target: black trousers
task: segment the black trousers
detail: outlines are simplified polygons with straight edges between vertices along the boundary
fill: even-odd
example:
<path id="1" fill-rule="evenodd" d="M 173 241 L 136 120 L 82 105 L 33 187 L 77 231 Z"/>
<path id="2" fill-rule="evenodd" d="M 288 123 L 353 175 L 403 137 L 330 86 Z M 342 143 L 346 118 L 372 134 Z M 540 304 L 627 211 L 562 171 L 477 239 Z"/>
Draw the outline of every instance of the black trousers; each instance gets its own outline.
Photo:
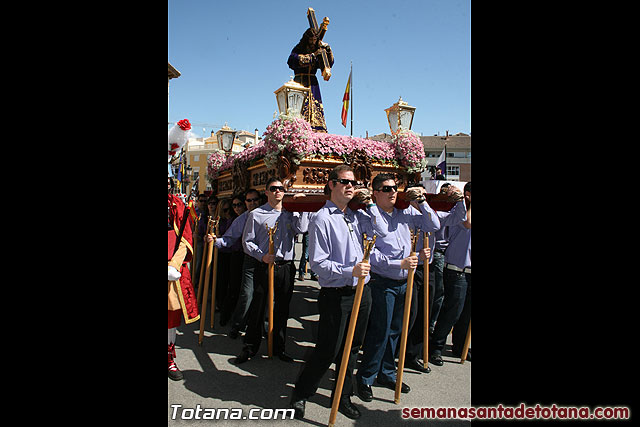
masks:
<path id="1" fill-rule="evenodd" d="M 273 348 L 274 356 L 285 351 L 286 328 L 289 315 L 289 307 L 293 292 L 295 277 L 295 267 L 293 261 L 289 261 L 283 264 L 274 264 L 274 304 L 273 337 L 274 341 Z M 262 334 L 265 316 L 265 311 L 268 300 L 268 264 L 260 262 L 255 266 L 253 282 L 253 298 L 248 311 L 247 322 L 247 331 L 244 338 L 244 347 L 252 356 L 258 352 L 262 339 Z"/>
<path id="2" fill-rule="evenodd" d="M 412 300 L 409 330 L 406 351 L 406 360 L 416 359 L 421 357 L 423 348 L 424 328 L 424 288 L 423 283 L 424 271 L 422 265 L 415 272 Z M 428 282 L 429 286 L 429 315 L 431 318 L 431 310 L 434 299 L 435 287 L 435 278 L 433 265 L 430 265 Z"/>
<path id="3" fill-rule="evenodd" d="M 293 394 L 295 399 L 306 399 L 314 395 L 324 375 L 332 363 L 336 362 L 335 378 L 337 378 L 342 361 L 342 357 L 355 294 L 355 288 L 322 288 L 319 294 L 318 303 L 320 317 L 315 348 L 306 362 L 297 380 Z M 353 395 L 354 371 L 357 360 L 358 352 L 364 340 L 371 307 L 371 295 L 370 288 L 365 285 L 363 291 L 353 340 L 341 397 L 344 398 Z"/>

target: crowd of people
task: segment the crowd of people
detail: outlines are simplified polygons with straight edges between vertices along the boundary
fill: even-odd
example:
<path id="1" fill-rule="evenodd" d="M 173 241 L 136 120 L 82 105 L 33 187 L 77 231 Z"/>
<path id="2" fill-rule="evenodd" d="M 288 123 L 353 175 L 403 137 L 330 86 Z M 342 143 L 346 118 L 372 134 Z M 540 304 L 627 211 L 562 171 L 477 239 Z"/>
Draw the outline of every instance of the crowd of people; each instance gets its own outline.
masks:
<path id="1" fill-rule="evenodd" d="M 360 410 L 350 399 L 354 395 L 367 402 L 373 399 L 372 383 L 395 389 L 398 356 L 409 270 L 415 270 L 406 353 L 405 367 L 421 373 L 431 372 L 420 360 L 427 358 L 432 365 L 443 366 L 442 354 L 447 337 L 453 328 L 453 353 L 460 358 L 471 315 L 471 182 L 461 191 L 453 185 L 444 185 L 442 190 L 455 205 L 448 211 L 435 211 L 426 200 L 424 189 L 417 187 L 407 209 L 397 209 L 398 187 L 393 174 L 380 174 L 374 177 L 370 190 L 357 187 L 353 170 L 347 165 L 339 165 L 330 172 L 325 190 L 328 200 L 318 212 L 289 212 L 282 206 L 285 190 L 281 181 L 274 177 L 266 183 L 264 194 L 252 188 L 243 195 L 220 200 L 215 196 L 198 195 L 195 227 L 186 234 L 176 225 L 188 214 L 186 209 L 172 221 L 170 194 L 169 225 L 169 289 L 185 275 L 187 262 L 192 267 L 194 291 L 203 284 L 204 249 L 208 243 L 218 249 L 218 273 L 215 299 L 221 326 L 230 324 L 229 338 L 236 339 L 244 332 L 242 350 L 232 362 L 236 364 L 248 363 L 259 352 L 263 336 L 268 295 L 268 265 L 274 265 L 273 354 L 287 363 L 294 360 L 286 351 L 289 310 L 296 278 L 304 279 L 308 259 L 309 275 L 319 283 L 318 304 L 319 321 L 314 347 L 299 374 L 290 401 L 296 418 L 304 417 L 305 401 L 313 395 L 332 363 L 336 364 L 336 377 L 341 366 L 346 335 L 358 280 L 363 277 L 364 283 L 357 319 L 338 408 L 339 412 L 352 419 L 360 418 Z M 169 302 L 169 378 L 176 380 L 183 378 L 175 362 L 176 307 Z M 423 263 L 429 263 L 429 320 L 423 320 Z M 181 246 L 189 247 L 188 242 L 180 243 L 182 236 L 192 232 L 196 250 L 192 256 L 175 257 Z M 189 292 L 180 289 L 183 295 L 181 311 L 187 324 L 196 317 L 183 309 L 190 304 Z M 377 238 L 368 262 L 363 257 L 363 239 Z M 220 217 L 218 233 L 207 233 L 207 218 Z M 297 269 L 294 263 L 296 256 L 294 249 L 298 236 L 302 237 L 303 248 Z M 425 323 L 429 329 L 429 355 L 422 354 Z M 353 210 L 347 206 L 354 197 L 367 207 Z M 410 393 L 410 385 L 401 383 L 401 393 Z M 413 253 L 411 239 L 416 233 L 419 237 Z M 171 231 L 179 237 L 171 242 Z M 268 250 L 271 237 L 274 251 Z"/>

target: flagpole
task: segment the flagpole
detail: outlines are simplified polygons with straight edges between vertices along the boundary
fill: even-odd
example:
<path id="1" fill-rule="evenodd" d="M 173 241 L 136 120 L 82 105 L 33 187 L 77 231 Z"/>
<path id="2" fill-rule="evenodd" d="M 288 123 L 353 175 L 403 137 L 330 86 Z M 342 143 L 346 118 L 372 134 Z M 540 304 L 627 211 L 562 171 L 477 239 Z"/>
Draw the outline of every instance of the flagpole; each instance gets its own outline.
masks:
<path id="1" fill-rule="evenodd" d="M 445 144 L 445 168 L 444 172 L 445 180 L 447 180 L 447 152 L 446 141 Z"/>
<path id="2" fill-rule="evenodd" d="M 349 93 L 351 107 L 351 111 L 350 115 L 351 119 L 351 138 L 353 135 L 353 92 L 352 73 L 352 61 L 350 61 L 351 65 L 350 74 L 351 78 L 350 85 L 350 95 Z"/>

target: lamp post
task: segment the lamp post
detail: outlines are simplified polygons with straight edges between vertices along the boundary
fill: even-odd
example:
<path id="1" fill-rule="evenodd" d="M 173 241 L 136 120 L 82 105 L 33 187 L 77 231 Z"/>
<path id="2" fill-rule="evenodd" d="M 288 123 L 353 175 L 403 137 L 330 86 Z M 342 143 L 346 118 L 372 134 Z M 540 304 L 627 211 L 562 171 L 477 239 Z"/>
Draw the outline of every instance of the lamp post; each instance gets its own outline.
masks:
<path id="1" fill-rule="evenodd" d="M 217 135 L 218 144 L 224 151 L 227 158 L 231 154 L 234 142 L 237 132 L 228 127 L 226 123 L 220 130 Z"/>
<path id="2" fill-rule="evenodd" d="M 410 106 L 400 97 L 399 100 L 390 107 L 385 110 L 391 131 L 393 136 L 403 130 L 411 130 L 412 122 L 416 107 Z"/>
<path id="3" fill-rule="evenodd" d="M 284 114 L 302 118 L 302 110 L 305 98 L 309 96 L 310 89 L 296 82 L 292 79 L 286 83 L 274 92 L 276 96 L 277 103 L 280 114 Z"/>

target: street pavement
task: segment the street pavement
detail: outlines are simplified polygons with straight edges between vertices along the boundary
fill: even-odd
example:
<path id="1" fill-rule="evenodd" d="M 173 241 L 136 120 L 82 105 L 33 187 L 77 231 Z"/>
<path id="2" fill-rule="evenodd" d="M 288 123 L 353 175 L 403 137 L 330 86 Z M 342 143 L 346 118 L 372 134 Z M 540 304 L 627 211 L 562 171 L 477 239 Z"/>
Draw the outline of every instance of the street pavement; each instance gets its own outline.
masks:
<path id="1" fill-rule="evenodd" d="M 271 426 L 323 426 L 328 424 L 331 404 L 330 397 L 333 386 L 334 364 L 324 377 L 316 394 L 307 401 L 304 419 L 270 420 L 226 419 L 222 411 L 218 420 L 188 419 L 197 414 L 192 409 L 202 408 L 199 417 L 211 415 L 211 409 L 229 408 L 230 417 L 241 409 L 243 417 L 259 415 L 264 408 L 288 408 L 294 384 L 308 352 L 313 346 L 319 316 L 317 310 L 318 282 L 309 280 L 308 273 L 304 281 L 296 280 L 288 324 L 287 352 L 296 360 L 290 364 L 275 357 L 268 360 L 266 338 L 263 342 L 257 355 L 246 363 L 236 366 L 230 362 L 242 350 L 242 335 L 233 341 L 227 335 L 231 326 L 220 327 L 218 313 L 216 313 L 214 329 L 210 328 L 208 311 L 202 347 L 198 345 L 199 321 L 178 327 L 176 343 L 176 362 L 185 377 L 180 381 L 168 380 L 168 425 L 201 425 L 234 426 L 257 422 Z M 365 425 L 370 426 L 384 426 L 412 423 L 424 424 L 425 420 L 402 419 L 402 408 L 471 407 L 471 362 L 459 363 L 461 359 L 452 357 L 450 350 L 451 335 L 447 346 L 443 354 L 444 366 L 429 365 L 433 371 L 426 374 L 408 369 L 404 370 L 403 381 L 411 387 L 409 394 L 401 394 L 400 403 L 394 404 L 394 391 L 373 384 L 373 402 L 362 402 L 357 395 L 351 398 L 363 415 L 357 420 L 351 420 L 338 412 L 335 426 Z M 442 427 L 469 425 L 469 421 L 453 420 L 426 420 Z M 296 253 L 300 254 L 301 244 L 296 243 Z M 264 416 L 271 411 L 263 411 Z"/>

